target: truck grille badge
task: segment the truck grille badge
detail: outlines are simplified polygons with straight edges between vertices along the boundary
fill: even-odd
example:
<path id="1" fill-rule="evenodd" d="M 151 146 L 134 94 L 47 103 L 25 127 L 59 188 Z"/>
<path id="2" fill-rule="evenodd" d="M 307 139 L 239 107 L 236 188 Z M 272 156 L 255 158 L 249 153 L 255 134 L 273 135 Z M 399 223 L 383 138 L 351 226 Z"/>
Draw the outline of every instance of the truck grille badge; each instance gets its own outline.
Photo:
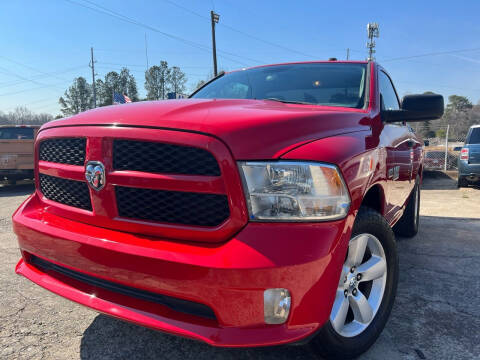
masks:
<path id="1" fill-rule="evenodd" d="M 97 191 L 101 190 L 105 184 L 105 169 L 104 165 L 100 162 L 96 161 L 89 161 L 86 165 L 85 173 L 85 177 L 88 183 L 91 188 Z"/>

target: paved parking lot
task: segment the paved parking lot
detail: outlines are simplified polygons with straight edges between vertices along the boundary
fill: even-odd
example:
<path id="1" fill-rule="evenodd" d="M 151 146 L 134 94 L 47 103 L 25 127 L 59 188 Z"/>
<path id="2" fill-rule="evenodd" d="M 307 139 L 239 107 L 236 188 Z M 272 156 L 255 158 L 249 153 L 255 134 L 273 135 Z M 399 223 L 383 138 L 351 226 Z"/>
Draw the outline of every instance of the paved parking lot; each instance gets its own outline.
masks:
<path id="1" fill-rule="evenodd" d="M 457 189 L 453 180 L 441 173 L 426 176 L 422 192 L 421 227 L 419 234 L 414 239 L 398 239 L 401 272 L 397 298 L 391 317 L 379 340 L 362 359 L 467 359 L 480 358 L 480 254 L 480 188 Z M 28 183 L 14 187 L 0 187 L 0 359 L 253 359 L 316 359 L 308 346 L 298 347 L 287 346 L 258 349 L 216 349 L 200 343 L 163 334 L 101 315 L 59 297 L 14 274 L 13 268 L 20 257 L 11 227 L 11 214 L 33 189 Z"/>

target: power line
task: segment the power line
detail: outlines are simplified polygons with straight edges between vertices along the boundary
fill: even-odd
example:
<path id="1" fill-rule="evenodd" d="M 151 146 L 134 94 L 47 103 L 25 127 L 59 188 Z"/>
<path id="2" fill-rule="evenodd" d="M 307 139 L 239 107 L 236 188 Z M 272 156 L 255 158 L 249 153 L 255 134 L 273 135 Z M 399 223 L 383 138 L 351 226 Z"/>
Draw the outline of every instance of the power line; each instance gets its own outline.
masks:
<path id="1" fill-rule="evenodd" d="M 310 54 L 307 54 L 303 52 L 293 49 L 287 47 L 259 37 L 245 32 L 223 23 L 218 24 L 230 30 L 241 34 L 245 36 L 267 44 L 276 47 L 280 48 L 287 51 L 301 55 L 308 58 L 318 58 Z M 174 6 L 201 18 L 208 20 L 211 19 L 203 15 L 181 5 L 173 1 L 169 0 L 162 0 Z"/>
<path id="2" fill-rule="evenodd" d="M 146 65 L 134 64 L 130 64 L 116 63 L 112 63 L 108 62 L 98 61 L 99 64 L 110 65 L 116 66 L 131 67 L 140 67 L 142 68 Z"/>
<path id="3" fill-rule="evenodd" d="M 6 96 L 15 95 L 21 93 L 30 91 L 35 90 L 37 90 L 45 88 L 56 87 L 60 87 L 65 82 L 62 82 L 60 83 L 45 85 L 38 87 L 20 90 L 15 92 L 11 92 L 5 93 L 0 94 L 0 96 Z"/>
<path id="4" fill-rule="evenodd" d="M 480 89 L 476 89 L 461 87 L 454 87 L 446 85 L 436 84 L 428 84 L 413 82 L 409 81 L 397 80 L 396 83 L 402 83 L 416 85 L 416 86 L 433 87 L 448 88 L 454 90 L 464 90 L 469 91 L 480 92 Z"/>
<path id="5" fill-rule="evenodd" d="M 1 70 L 6 74 L 11 75 L 25 81 L 31 82 L 38 85 L 46 85 L 33 79 L 29 79 L 10 70 L 6 68 L 2 67 L 0 67 L 0 71 Z"/>
<path id="6" fill-rule="evenodd" d="M 129 67 L 140 67 L 142 68 L 146 65 L 136 64 L 132 64 L 114 63 L 108 62 L 98 61 L 99 64 L 108 65 L 120 66 Z M 210 66 L 178 66 L 181 68 L 189 68 L 206 69 L 210 69 Z"/>
<path id="7" fill-rule="evenodd" d="M 121 71 L 122 68 L 112 68 L 108 66 L 99 65 L 95 67 L 98 68 L 105 70 L 116 71 Z M 145 70 L 127 69 L 132 73 L 138 73 L 145 74 Z M 184 75 L 191 76 L 206 76 L 206 74 L 184 73 L 186 74 Z M 122 65 L 121 65 L 119 66 L 124 66 Z"/>
<path id="8" fill-rule="evenodd" d="M 89 6 L 83 3 L 80 3 L 73 0 L 64 0 L 70 3 L 110 16 L 131 24 L 142 27 L 154 32 L 159 33 L 167 37 L 184 43 L 191 46 L 199 49 L 203 51 L 210 52 L 211 48 L 202 44 L 197 43 L 169 33 L 163 31 L 150 25 L 141 22 L 131 18 L 88 0 L 79 0 L 87 3 L 94 6 Z M 247 60 L 252 61 L 255 63 L 262 63 L 262 61 L 235 54 L 230 52 L 224 51 L 219 51 L 221 53 Z M 226 56 L 222 54 L 222 57 L 230 61 L 245 65 L 245 62 L 241 62 Z"/>
<path id="9" fill-rule="evenodd" d="M 479 51 L 480 51 L 480 48 L 471 48 L 469 49 L 451 50 L 447 51 L 435 52 L 421 54 L 415 55 L 407 56 L 392 58 L 388 58 L 384 60 L 381 61 L 383 62 L 388 62 L 392 61 L 405 60 L 422 57 L 435 56 L 440 55 L 451 54 L 460 52 Z"/>
<path id="10" fill-rule="evenodd" d="M 0 88 L 4 88 L 13 86 L 18 85 L 22 83 L 27 81 L 41 79 L 50 77 L 54 77 L 54 75 L 62 74 L 74 71 L 83 68 L 85 68 L 85 64 L 80 66 L 73 67 L 65 70 L 52 72 L 48 73 L 45 73 L 34 76 L 29 79 L 22 80 L 13 82 L 2 83 L 0 84 Z M 69 80 L 61 78 L 58 78 L 68 82 Z"/>
<path id="11" fill-rule="evenodd" d="M 0 55 L 0 58 L 10 62 L 21 66 L 39 73 L 39 74 L 56 78 L 61 80 L 65 80 L 66 82 L 66 79 L 56 76 L 54 72 L 50 73 L 47 73 L 39 69 L 12 59 L 4 56 Z"/>

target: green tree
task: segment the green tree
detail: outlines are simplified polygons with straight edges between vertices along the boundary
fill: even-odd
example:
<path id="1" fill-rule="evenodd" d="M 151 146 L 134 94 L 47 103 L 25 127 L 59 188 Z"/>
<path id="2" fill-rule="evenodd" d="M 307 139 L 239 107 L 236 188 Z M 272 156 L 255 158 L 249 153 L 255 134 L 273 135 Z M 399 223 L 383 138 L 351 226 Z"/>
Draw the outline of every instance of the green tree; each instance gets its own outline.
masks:
<path id="1" fill-rule="evenodd" d="M 185 92 L 187 79 L 185 74 L 179 67 L 175 66 L 171 69 L 170 83 L 171 85 L 171 90 L 177 94 L 182 94 Z"/>
<path id="2" fill-rule="evenodd" d="M 160 65 L 155 65 L 149 68 L 145 73 L 145 88 L 147 91 L 147 100 L 154 100 L 165 99 L 167 92 L 170 91 L 171 77 L 171 70 L 168 66 L 168 63 L 165 61 L 160 61 Z"/>
<path id="3" fill-rule="evenodd" d="M 452 95 L 448 97 L 449 102 L 446 107 L 447 112 L 462 112 L 464 113 L 473 108 L 473 104 L 466 97 L 462 96 L 454 95 Z"/>
<path id="4" fill-rule="evenodd" d="M 80 112 L 85 111 L 92 108 L 93 106 L 92 86 L 87 83 L 86 79 L 82 77 L 74 78 L 73 84 L 65 91 L 64 96 L 59 98 L 59 102 L 61 106 L 61 111 L 65 116 L 70 115 L 76 114 Z"/>
<path id="5" fill-rule="evenodd" d="M 98 102 L 99 106 L 104 106 L 113 104 L 113 94 L 114 92 L 127 95 L 133 102 L 139 101 L 138 92 L 135 78 L 130 73 L 127 68 L 122 68 L 120 73 L 113 71 L 106 74 L 104 80 L 100 79 L 97 79 L 96 84 Z"/>
<path id="6" fill-rule="evenodd" d="M 449 102 L 446 107 L 444 116 L 441 121 L 442 125 L 449 125 L 449 138 L 463 140 L 468 132 L 468 128 L 475 122 L 475 109 L 472 103 L 466 97 L 457 95 L 452 95 L 448 97 Z"/>

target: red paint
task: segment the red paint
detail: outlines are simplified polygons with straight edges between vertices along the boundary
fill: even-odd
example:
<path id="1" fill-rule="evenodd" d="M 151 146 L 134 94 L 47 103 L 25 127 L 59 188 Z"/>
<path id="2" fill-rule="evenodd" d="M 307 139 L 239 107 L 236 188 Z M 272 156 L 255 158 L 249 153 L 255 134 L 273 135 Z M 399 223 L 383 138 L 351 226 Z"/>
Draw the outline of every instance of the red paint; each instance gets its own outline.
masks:
<path id="1" fill-rule="evenodd" d="M 204 341 L 216 346 L 255 346 L 280 344 L 299 340 L 317 331 L 328 319 L 355 217 L 365 195 L 371 189 L 376 188 L 381 197 L 381 212 L 393 226 L 401 215 L 406 199 L 423 160 L 421 141 L 403 127 L 384 123 L 380 120 L 379 99 L 377 87 L 377 66 L 372 62 L 369 89 L 369 101 L 366 110 L 287 104 L 258 100 L 175 100 L 139 103 L 101 108 L 44 125 L 39 133 L 36 144 L 47 138 L 79 136 L 87 137 L 87 160 L 101 160 L 106 167 L 106 187 L 98 192 L 90 190 L 94 210 L 89 212 L 46 200 L 38 189 L 13 215 L 13 222 L 23 256 L 15 271 L 49 290 L 98 311 L 152 328 Z M 344 220 L 313 223 L 250 223 L 236 160 L 259 160 L 274 159 L 308 160 L 337 164 L 344 178 L 353 201 L 348 214 Z M 228 195 L 231 217 L 215 228 L 174 225 L 122 219 L 118 217 L 114 199 L 113 185 Z M 221 177 L 148 174 L 132 171 L 113 171 L 112 166 L 112 142 L 113 138 L 136 139 L 194 146 L 210 151 L 219 162 Z M 186 315 L 162 306 L 93 287 L 64 276 L 44 273 L 29 263 L 30 253 L 70 269 L 114 282 L 207 305 L 215 312 L 217 321 Z M 263 319 L 263 291 L 268 288 L 288 288 L 292 296 L 292 307 L 288 321 L 282 325 L 265 325 Z M 36 172 L 80 181 L 84 180 L 84 167 L 37 161 Z M 389 175 L 389 168 L 400 165 L 399 179 L 393 180 Z M 413 139 L 416 144 L 413 149 L 405 148 L 407 139 Z"/>

